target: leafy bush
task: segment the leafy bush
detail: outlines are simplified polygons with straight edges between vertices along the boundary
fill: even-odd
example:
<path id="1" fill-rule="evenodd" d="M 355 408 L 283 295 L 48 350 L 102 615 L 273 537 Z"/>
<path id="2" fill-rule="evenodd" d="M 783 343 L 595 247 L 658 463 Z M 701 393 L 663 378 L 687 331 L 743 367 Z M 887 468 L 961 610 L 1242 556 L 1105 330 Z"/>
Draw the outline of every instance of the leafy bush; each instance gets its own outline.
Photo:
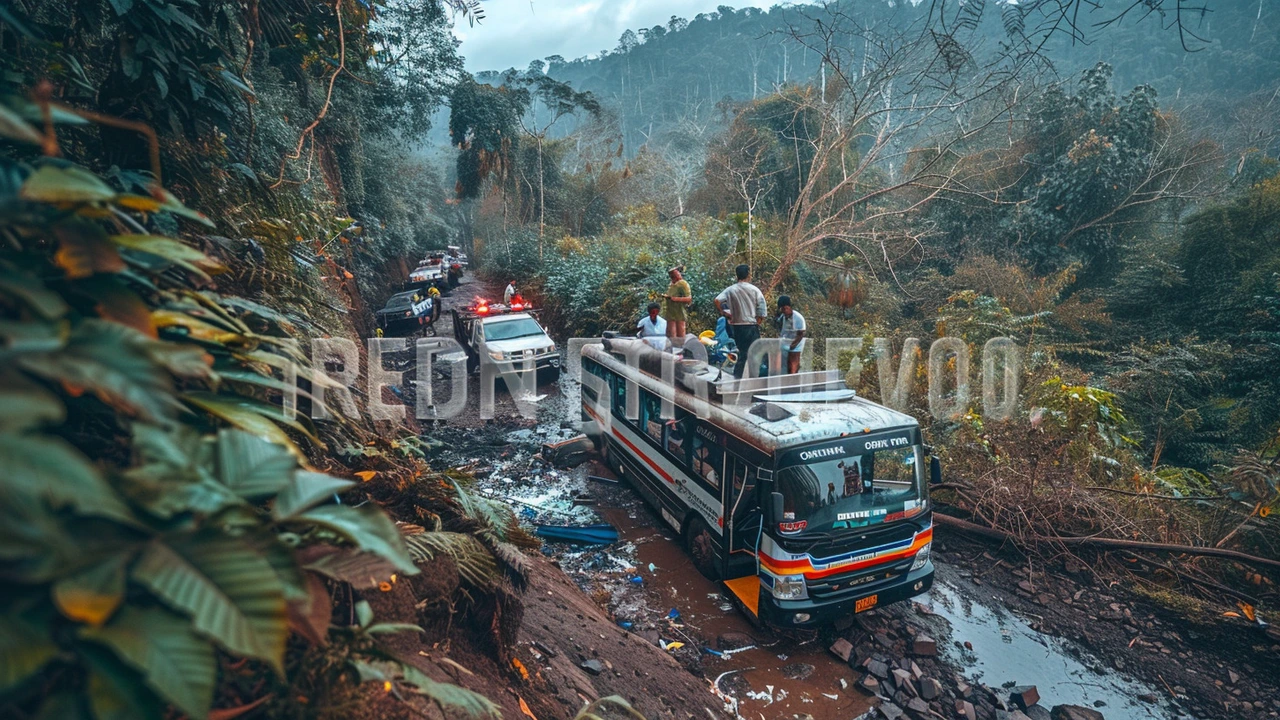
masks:
<path id="1" fill-rule="evenodd" d="M 223 264 L 184 242 L 147 230 L 179 219 L 212 224 L 155 184 L 146 195 L 120 192 L 83 168 L 56 159 L 27 164 L 0 159 L 0 235 L 10 248 L 0 263 L 0 458 L 0 578 L 7 588 L 0 606 L 0 699 L 31 714 L 47 702 L 47 710 L 64 717 L 160 718 L 171 704 L 189 717 L 204 718 L 212 702 L 221 652 L 260 661 L 281 674 L 289 631 L 322 641 L 328 632 L 329 594 L 309 576 L 298 550 L 314 545 L 312 558 L 347 546 L 403 574 L 417 572 L 395 527 L 381 511 L 328 502 L 354 483 L 310 470 L 308 451 L 322 448 L 310 423 L 284 413 L 286 368 L 310 374 L 288 318 L 260 304 L 206 289 Z M 23 142 L 42 135 L 2 107 L 4 136 Z"/>

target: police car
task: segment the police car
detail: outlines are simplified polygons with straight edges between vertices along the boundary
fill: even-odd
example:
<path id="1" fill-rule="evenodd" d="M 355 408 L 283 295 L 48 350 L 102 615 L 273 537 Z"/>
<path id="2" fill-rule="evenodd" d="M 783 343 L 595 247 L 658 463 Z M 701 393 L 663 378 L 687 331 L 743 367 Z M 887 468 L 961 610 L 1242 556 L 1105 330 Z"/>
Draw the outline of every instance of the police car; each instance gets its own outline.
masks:
<path id="1" fill-rule="evenodd" d="M 420 262 L 417 268 L 410 273 L 408 282 L 406 286 L 407 289 L 425 289 L 433 286 L 442 291 L 450 287 L 446 273 L 447 269 L 439 255 L 432 254 Z"/>
<path id="2" fill-rule="evenodd" d="M 435 316 L 433 299 L 429 297 L 425 291 L 411 290 L 392 295 L 381 310 L 377 311 L 376 318 L 378 329 L 385 335 L 410 334 L 433 324 Z"/>
<path id="3" fill-rule="evenodd" d="M 469 371 L 474 372 L 484 363 L 494 364 L 500 372 L 520 372 L 532 369 L 558 376 L 563 358 L 557 346 L 537 320 L 535 309 L 521 302 L 514 302 L 508 306 L 478 298 L 466 309 L 453 311 L 455 337 L 467 354 Z"/>

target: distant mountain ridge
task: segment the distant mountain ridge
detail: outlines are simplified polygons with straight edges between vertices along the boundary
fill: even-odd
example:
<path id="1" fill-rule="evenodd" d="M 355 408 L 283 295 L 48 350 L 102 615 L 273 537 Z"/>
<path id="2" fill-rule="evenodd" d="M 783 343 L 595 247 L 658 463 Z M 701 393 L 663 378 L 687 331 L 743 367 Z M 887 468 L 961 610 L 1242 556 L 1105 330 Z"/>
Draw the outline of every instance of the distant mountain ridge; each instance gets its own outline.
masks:
<path id="1" fill-rule="evenodd" d="M 666 24 L 624 33 L 614 48 L 594 57 L 569 60 L 557 55 L 534 61 L 529 66 L 594 94 L 615 113 L 628 155 L 646 143 L 666 143 L 672 133 L 703 132 L 706 125 L 718 125 L 726 102 L 739 102 L 770 93 L 781 84 L 810 82 L 820 70 L 818 55 L 795 40 L 788 28 L 806 28 L 825 14 L 821 6 L 800 4 L 762 9 L 725 7 L 687 19 L 673 16 Z M 1114 65 L 1116 86 L 1122 90 L 1145 82 L 1155 87 L 1166 107 L 1194 96 L 1196 105 L 1211 112 L 1221 111 L 1230 96 L 1240 97 L 1277 84 L 1280 79 L 1280 7 L 1274 2 L 1243 0 L 1208 0 L 1210 11 L 1190 26 L 1204 42 L 1191 39 L 1195 52 L 1185 51 L 1178 33 L 1151 17 L 1137 22 L 1136 15 L 1104 28 L 1096 25 L 1109 16 L 1085 12 L 1080 25 L 1089 35 L 1088 42 L 1073 42 L 1067 34 L 1059 34 L 1045 45 L 1044 53 L 1059 77 L 1068 77 L 1103 60 Z M 970 0 L 968 5 L 976 23 L 977 52 L 992 52 L 1010 37 L 1008 23 L 1023 20 L 1031 28 L 1036 18 L 1020 18 L 1016 4 L 991 0 Z M 915 4 L 901 0 L 841 0 L 836 6 L 868 23 L 920 24 L 926 3 Z M 500 83 L 500 72 L 478 73 L 480 82 Z"/>

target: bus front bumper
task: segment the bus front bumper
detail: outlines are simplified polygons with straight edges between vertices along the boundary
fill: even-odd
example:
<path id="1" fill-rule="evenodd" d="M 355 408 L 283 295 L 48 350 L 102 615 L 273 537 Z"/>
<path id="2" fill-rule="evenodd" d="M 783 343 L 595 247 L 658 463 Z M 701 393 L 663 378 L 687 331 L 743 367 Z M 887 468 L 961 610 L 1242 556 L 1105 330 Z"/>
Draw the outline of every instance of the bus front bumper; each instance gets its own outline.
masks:
<path id="1" fill-rule="evenodd" d="M 854 615 L 859 602 L 874 596 L 874 602 L 863 610 L 886 606 L 927 592 L 933 584 L 934 568 L 931 560 L 921 569 L 907 574 L 889 586 L 881 587 L 860 597 L 845 598 L 835 601 L 818 602 L 809 599 L 797 600 L 779 600 L 772 597 L 767 588 L 762 588 L 759 609 L 759 618 L 762 622 L 777 627 L 812 627 L 830 624 L 842 618 Z"/>

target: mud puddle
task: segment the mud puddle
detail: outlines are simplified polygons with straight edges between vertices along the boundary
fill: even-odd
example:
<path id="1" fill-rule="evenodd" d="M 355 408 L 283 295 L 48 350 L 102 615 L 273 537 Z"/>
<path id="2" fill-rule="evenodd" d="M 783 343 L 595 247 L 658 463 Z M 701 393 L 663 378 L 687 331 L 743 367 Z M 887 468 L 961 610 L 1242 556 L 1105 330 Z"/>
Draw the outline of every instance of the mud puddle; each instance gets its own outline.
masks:
<path id="1" fill-rule="evenodd" d="M 912 599 L 927 611 L 944 620 L 950 628 L 951 642 L 939 646 L 944 656 L 973 681 L 996 688 L 1035 684 L 1045 707 L 1067 704 L 1096 708 L 1109 718 L 1187 718 L 1192 716 L 1171 703 L 1168 692 L 1126 678 L 1075 644 L 1037 632 L 1023 619 L 993 601 L 988 602 L 978 588 L 968 587 L 943 566 L 930 593 Z M 1158 699 L 1158 704 L 1141 701 L 1142 696 Z"/>
<path id="2" fill-rule="evenodd" d="M 664 629 L 674 640 L 696 648 L 696 669 L 700 669 L 711 686 L 741 718 L 778 718 L 811 717 L 815 720 L 851 720 L 871 707 L 866 696 L 853 689 L 854 675 L 848 665 L 829 655 L 817 635 L 778 634 L 753 626 L 712 581 L 700 575 L 675 537 L 657 524 L 657 518 L 626 488 L 606 494 L 623 502 L 599 508 L 602 518 L 619 528 L 622 541 L 634 549 L 635 568 L 643 583 L 613 597 L 611 610 L 620 623 L 632 623 L 655 615 L 668 620 Z M 608 471 L 594 466 L 602 475 Z"/>

